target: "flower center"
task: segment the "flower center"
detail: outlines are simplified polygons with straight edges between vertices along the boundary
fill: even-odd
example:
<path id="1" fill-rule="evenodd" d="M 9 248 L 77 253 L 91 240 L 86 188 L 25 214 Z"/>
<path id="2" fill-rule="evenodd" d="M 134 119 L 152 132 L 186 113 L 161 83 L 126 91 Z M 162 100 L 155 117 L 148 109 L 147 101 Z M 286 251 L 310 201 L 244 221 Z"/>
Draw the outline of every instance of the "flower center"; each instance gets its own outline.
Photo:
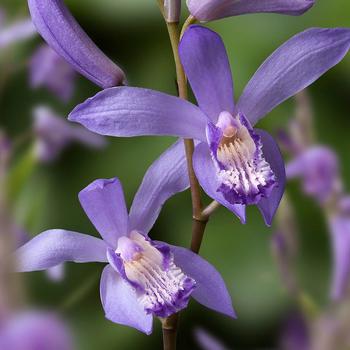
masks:
<path id="1" fill-rule="evenodd" d="M 168 247 L 164 246 L 158 248 L 143 236 L 134 230 L 129 237 L 123 237 L 119 239 L 116 253 L 122 258 L 126 276 L 129 282 L 138 287 L 139 301 L 144 307 L 146 312 L 161 317 L 166 317 L 178 311 L 187 306 L 190 295 L 195 287 L 195 281 L 191 278 L 185 275 L 180 268 L 175 265 L 173 256 Z"/>
<path id="2" fill-rule="evenodd" d="M 275 176 L 263 155 L 261 138 L 253 130 L 246 119 L 243 115 L 238 115 L 234 118 L 227 112 L 222 112 L 216 125 L 216 131 L 219 135 L 217 144 L 211 147 L 212 155 L 217 167 L 217 174 L 220 184 L 218 190 L 224 195 L 225 199 L 234 204 L 257 204 L 261 198 L 269 195 L 276 182 Z"/>

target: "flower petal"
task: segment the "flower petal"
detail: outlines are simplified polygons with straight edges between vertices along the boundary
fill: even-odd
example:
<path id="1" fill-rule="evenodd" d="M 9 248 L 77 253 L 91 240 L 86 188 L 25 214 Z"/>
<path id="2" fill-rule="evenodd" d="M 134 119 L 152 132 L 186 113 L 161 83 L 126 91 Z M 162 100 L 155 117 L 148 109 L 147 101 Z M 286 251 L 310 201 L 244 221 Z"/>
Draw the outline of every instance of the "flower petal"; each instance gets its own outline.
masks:
<path id="1" fill-rule="evenodd" d="M 264 131 L 263 130 L 255 129 L 255 131 L 261 138 L 263 145 L 263 153 L 266 160 L 270 165 L 272 170 L 275 175 L 277 183 L 277 186 L 274 187 L 271 193 L 268 198 L 261 199 L 257 205 L 263 216 L 265 221 L 266 225 L 270 226 L 273 218 L 278 207 L 281 199 L 283 195 L 285 188 L 286 178 L 284 162 L 281 153 L 277 144 L 271 135 Z"/>
<path id="2" fill-rule="evenodd" d="M 234 318 L 236 317 L 235 313 L 232 306 L 232 301 L 224 281 L 218 271 L 209 263 L 198 255 L 185 248 L 169 245 L 174 256 L 174 263 L 181 268 L 185 274 L 194 279 L 196 283 L 196 287 L 192 294 L 193 297 L 201 304 L 209 308 Z"/>
<path id="3" fill-rule="evenodd" d="M 189 28 L 185 33 L 179 45 L 179 52 L 181 61 L 196 98 L 199 106 L 210 118 L 215 124 L 219 115 L 223 110 L 232 113 L 234 109 L 233 84 L 230 66 L 225 47 L 221 38 L 218 34 L 211 30 L 202 26 L 194 25 Z"/>
<path id="4" fill-rule="evenodd" d="M 329 29 L 317 28 L 313 28 L 296 35 L 281 46 L 270 56 L 263 63 L 251 79 L 245 88 L 236 106 L 237 111 L 241 111 L 250 121 L 252 126 L 275 107 L 288 98 L 305 88 L 316 80 L 324 73 L 339 62 L 349 50 L 350 44 L 350 29 L 342 28 Z"/>
<path id="5" fill-rule="evenodd" d="M 253 13 L 275 13 L 289 15 L 301 15 L 311 7 L 313 6 L 314 2 L 313 0 L 246 0 L 242 1 L 232 0 L 187 0 L 187 5 L 192 15 L 201 21 L 209 21 L 227 17 Z"/>
<path id="6" fill-rule="evenodd" d="M 331 295 L 333 300 L 338 300 L 343 298 L 346 294 L 350 286 L 350 220 L 347 216 L 337 215 L 330 219 L 330 223 L 333 257 L 333 272 L 331 290 Z"/>
<path id="7" fill-rule="evenodd" d="M 121 182 L 116 178 L 110 179 L 99 179 L 94 181 L 79 193 L 79 200 L 85 212 L 102 237 L 112 248 L 116 249 L 118 239 L 122 236 L 128 234 L 128 214 Z"/>
<path id="8" fill-rule="evenodd" d="M 106 88 L 123 84 L 125 80 L 124 72 L 116 65 L 96 46 L 79 25 L 69 11 L 62 0 L 28 0 L 29 7 L 32 19 L 38 31 L 50 46 L 79 72 L 87 78 L 102 88 Z"/>
<path id="9" fill-rule="evenodd" d="M 93 262 L 107 262 L 106 251 L 107 247 L 102 240 L 92 236 L 65 230 L 56 229 L 46 231 L 40 234 L 21 247 L 16 250 L 15 254 L 17 261 L 16 271 L 20 272 L 37 271 L 47 269 L 58 265 L 66 261 L 70 261 L 78 263 Z"/>
<path id="10" fill-rule="evenodd" d="M 217 179 L 216 169 L 213 162 L 208 145 L 205 143 L 200 143 L 195 149 L 193 157 L 193 164 L 196 175 L 201 186 L 208 196 L 212 198 L 218 202 L 223 205 L 236 215 L 240 219 L 242 223 L 245 223 L 245 205 L 233 205 L 226 200 L 223 196 L 222 193 L 217 191 L 220 185 Z"/>
<path id="11" fill-rule="evenodd" d="M 102 274 L 100 288 L 100 294 L 103 307 L 105 312 L 106 318 L 116 323 L 132 327 L 137 329 L 149 335 L 152 331 L 153 316 L 149 315 L 148 316 L 139 302 L 135 290 L 113 270 L 111 266 L 107 265 L 104 269 Z"/>
<path id="12" fill-rule="evenodd" d="M 151 229 L 159 214 L 162 207 L 166 200 L 175 194 L 189 188 L 189 181 L 183 140 L 179 140 L 161 155 L 150 167 L 147 171 L 137 192 L 130 210 L 130 230 L 134 229 L 147 234 Z"/>
<path id="13" fill-rule="evenodd" d="M 159 92 L 147 89 L 126 87 L 117 87 L 102 91 L 78 106 L 70 113 L 68 120 L 78 122 L 83 125 L 88 129 L 99 134 L 112 136 L 127 137 L 145 135 L 167 135 L 205 140 L 205 129 L 207 118 L 196 106 L 182 99 Z"/>

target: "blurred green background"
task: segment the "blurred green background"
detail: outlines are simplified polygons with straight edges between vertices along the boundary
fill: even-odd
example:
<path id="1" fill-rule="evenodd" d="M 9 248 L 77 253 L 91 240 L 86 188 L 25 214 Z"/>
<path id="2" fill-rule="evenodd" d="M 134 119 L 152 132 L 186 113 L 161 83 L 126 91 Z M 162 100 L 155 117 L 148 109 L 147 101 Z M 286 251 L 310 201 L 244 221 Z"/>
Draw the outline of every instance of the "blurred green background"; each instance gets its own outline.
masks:
<path id="1" fill-rule="evenodd" d="M 229 212 L 222 208 L 211 218 L 201 252 L 222 274 L 230 290 L 238 319 L 232 320 L 204 308 L 192 301 L 189 308 L 182 313 L 179 334 L 179 349 L 194 349 L 193 328 L 201 325 L 220 338 L 230 347 L 236 349 L 266 349 L 276 346 L 282 322 L 294 306 L 281 285 L 277 269 L 271 256 L 270 239 L 273 229 L 266 228 L 257 208 L 248 208 L 248 223 L 244 226 Z M 127 199 L 130 203 L 147 168 L 162 151 L 173 142 L 172 138 L 141 137 L 128 139 L 109 138 L 106 151 L 92 151 L 79 146 L 70 147 L 54 165 L 39 166 L 26 189 L 18 209 L 18 218 L 24 217 L 29 207 L 32 212 L 30 218 L 23 223 L 32 235 L 49 228 L 63 228 L 97 235 L 80 206 L 77 197 L 78 192 L 94 179 L 118 176 L 123 183 Z M 129 84 L 176 94 L 174 66 L 166 29 L 154 0 L 66 0 L 67 4 L 83 27 L 106 54 L 121 65 L 127 73 Z M 161 349 L 161 336 L 159 321 L 155 320 L 155 332 L 148 337 L 135 330 L 114 324 L 105 319 L 100 303 L 97 277 L 103 267 L 99 264 L 71 264 L 67 266 L 65 280 L 58 284 L 50 282 L 43 273 L 25 274 L 29 302 L 35 307 L 59 309 L 83 284 L 93 281 L 94 285 L 83 298 L 64 311 L 64 315 L 73 332 L 78 350 L 107 349 Z M 312 10 L 301 17 L 292 17 L 262 14 L 237 17 L 213 22 L 208 25 L 222 35 L 229 55 L 235 82 L 235 93 L 237 97 L 260 64 L 271 52 L 293 35 L 309 27 L 350 26 L 350 2 L 346 0 L 323 1 L 319 0 Z M 318 141 L 334 148 L 340 157 L 344 181 L 348 190 L 350 173 L 349 101 L 350 97 L 350 54 L 343 61 L 308 89 L 313 102 Z M 325 221 L 318 207 L 301 193 L 299 183 L 291 183 L 287 188 L 297 212 L 301 236 L 298 272 L 305 288 L 321 305 L 327 302 L 331 268 L 329 241 Z M 32 125 L 32 106 L 45 103 L 66 116 L 74 106 L 98 91 L 95 86 L 81 76 L 73 100 L 66 106 L 45 90 L 33 91 L 29 89 L 27 69 L 23 68 L 11 77 L 2 93 L 0 103 L 0 124 L 12 136 L 19 135 Z M 190 241 L 191 215 L 190 194 L 186 192 L 175 196 L 166 204 L 156 225 L 151 233 L 152 237 L 178 245 L 188 246 Z M 293 116 L 294 108 L 293 100 L 289 100 L 273 111 L 259 126 L 274 134 Z M 40 37 L 11 50 L 10 60 L 26 61 L 41 41 Z M 22 0 L 1 0 L 1 4 L 12 15 L 27 14 L 26 2 Z M 187 9 L 184 3 L 182 16 L 187 16 Z"/>

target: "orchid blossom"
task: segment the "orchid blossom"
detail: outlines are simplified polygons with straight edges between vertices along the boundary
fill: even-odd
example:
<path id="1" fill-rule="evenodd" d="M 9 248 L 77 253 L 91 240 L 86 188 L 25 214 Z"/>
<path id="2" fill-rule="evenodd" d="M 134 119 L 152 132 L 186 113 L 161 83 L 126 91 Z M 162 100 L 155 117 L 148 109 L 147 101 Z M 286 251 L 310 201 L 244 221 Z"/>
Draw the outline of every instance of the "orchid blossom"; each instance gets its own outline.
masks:
<path id="1" fill-rule="evenodd" d="M 158 216 L 164 202 L 175 193 L 185 190 L 189 186 L 182 142 L 178 142 L 162 155 L 148 170 L 138 191 L 128 215 L 121 184 L 117 178 L 106 180 L 96 180 L 79 193 L 79 200 L 88 217 L 102 236 L 102 240 L 88 235 L 64 230 L 50 230 L 40 234 L 17 250 L 18 270 L 22 272 L 47 269 L 66 261 L 82 262 L 97 262 L 108 263 L 102 273 L 100 290 L 102 303 L 107 318 L 116 323 L 130 326 L 148 334 L 152 332 L 152 316 L 166 317 L 186 307 L 191 296 L 207 307 L 230 316 L 235 316 L 227 289 L 220 275 L 213 266 L 197 255 L 187 249 L 151 240 L 148 234 Z"/>
<path id="2" fill-rule="evenodd" d="M 194 153 L 193 164 L 196 175 L 204 191 L 211 197 L 245 220 L 245 205 L 256 204 L 264 216 L 266 224 L 270 225 L 283 193 L 285 185 L 285 172 L 284 163 L 276 142 L 267 132 L 252 127 L 278 105 L 313 82 L 342 59 L 350 47 L 350 30 L 345 28 L 327 29 L 318 28 L 307 30 L 293 37 L 274 52 L 261 66 L 250 80 L 236 104 L 233 99 L 233 83 L 228 59 L 224 45 L 219 35 L 207 28 L 196 25 L 190 27 L 185 33 L 180 43 L 179 50 L 182 63 L 198 103 L 199 107 L 182 99 L 152 90 L 129 87 L 117 87 L 104 90 L 75 108 L 69 116 L 69 120 L 79 122 L 91 131 L 104 135 L 126 137 L 144 135 L 171 135 L 186 138 L 192 138 L 199 141 Z"/>

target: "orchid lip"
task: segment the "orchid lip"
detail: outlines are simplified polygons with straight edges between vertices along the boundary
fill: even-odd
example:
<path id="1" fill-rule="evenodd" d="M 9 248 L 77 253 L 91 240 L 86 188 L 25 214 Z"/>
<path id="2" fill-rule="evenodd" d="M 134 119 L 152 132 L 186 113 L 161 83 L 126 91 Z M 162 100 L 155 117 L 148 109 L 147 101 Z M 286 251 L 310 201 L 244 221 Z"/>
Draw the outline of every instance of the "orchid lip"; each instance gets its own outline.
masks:
<path id="1" fill-rule="evenodd" d="M 138 295 L 138 301 L 144 308 L 146 313 L 150 313 L 160 317 L 166 317 L 182 309 L 187 306 L 190 296 L 195 287 L 195 281 L 190 277 L 185 275 L 181 269 L 175 265 L 173 256 L 167 246 L 161 247 L 155 244 L 136 231 L 132 231 L 129 235 L 120 237 L 118 241 L 118 246 L 113 254 L 110 249 L 107 254 L 110 262 L 113 267 L 136 291 Z"/>
<path id="2" fill-rule="evenodd" d="M 207 134 L 213 160 L 217 170 L 216 174 L 219 184 L 217 191 L 222 193 L 229 202 L 236 204 L 257 204 L 261 198 L 268 197 L 273 189 L 277 184 L 276 178 L 269 164 L 265 159 L 262 152 L 262 143 L 258 134 L 256 134 L 248 121 L 243 114 L 238 113 L 234 118 L 227 110 L 220 113 L 217 125 L 210 125 Z"/>

